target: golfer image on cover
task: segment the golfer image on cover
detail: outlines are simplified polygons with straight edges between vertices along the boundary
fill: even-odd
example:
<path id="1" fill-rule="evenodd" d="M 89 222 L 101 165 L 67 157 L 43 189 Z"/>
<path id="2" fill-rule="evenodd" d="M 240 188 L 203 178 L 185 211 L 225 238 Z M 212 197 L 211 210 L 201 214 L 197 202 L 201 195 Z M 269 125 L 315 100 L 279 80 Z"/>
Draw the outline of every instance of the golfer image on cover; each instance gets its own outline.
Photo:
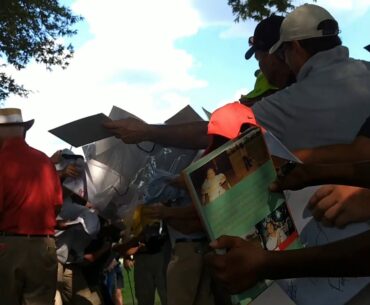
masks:
<path id="1" fill-rule="evenodd" d="M 227 181 L 226 176 L 222 173 L 216 174 L 215 168 L 211 167 L 207 169 L 207 173 L 206 178 L 203 183 L 202 185 L 201 192 L 202 198 L 201 198 L 203 206 L 211 202 L 221 195 L 225 193 L 227 189 L 227 188 L 223 187 L 227 185 Z"/>

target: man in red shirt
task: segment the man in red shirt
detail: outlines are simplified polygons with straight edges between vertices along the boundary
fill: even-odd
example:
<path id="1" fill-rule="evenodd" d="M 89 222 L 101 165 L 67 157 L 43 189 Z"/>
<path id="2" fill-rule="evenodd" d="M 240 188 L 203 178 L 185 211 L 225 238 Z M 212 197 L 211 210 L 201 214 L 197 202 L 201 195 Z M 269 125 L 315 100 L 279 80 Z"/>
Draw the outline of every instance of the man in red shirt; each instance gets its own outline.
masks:
<path id="1" fill-rule="evenodd" d="M 21 110 L 12 108 L 0 109 L 0 247 L 0 272 L 1 276 L 0 295 L 0 304 L 5 305 L 19 305 L 23 304 L 32 305 L 47 305 L 54 304 L 57 274 L 57 264 L 54 236 L 54 230 L 56 223 L 56 208 L 62 204 L 62 191 L 59 179 L 52 163 L 45 154 L 27 145 L 24 139 L 26 132 L 32 125 L 34 120 L 23 122 Z"/>

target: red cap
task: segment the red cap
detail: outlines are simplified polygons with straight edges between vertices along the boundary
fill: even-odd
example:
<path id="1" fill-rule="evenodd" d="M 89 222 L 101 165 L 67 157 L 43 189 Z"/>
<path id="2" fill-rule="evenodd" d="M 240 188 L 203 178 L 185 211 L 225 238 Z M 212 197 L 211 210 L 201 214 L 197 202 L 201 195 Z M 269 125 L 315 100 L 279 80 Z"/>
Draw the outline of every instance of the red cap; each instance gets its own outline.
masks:
<path id="1" fill-rule="evenodd" d="M 229 139 L 234 139 L 239 135 L 241 127 L 244 123 L 253 125 L 258 126 L 252 109 L 244 105 L 239 102 L 233 102 L 225 105 L 217 109 L 212 113 L 208 126 L 208 135 L 219 135 L 225 137 Z"/>

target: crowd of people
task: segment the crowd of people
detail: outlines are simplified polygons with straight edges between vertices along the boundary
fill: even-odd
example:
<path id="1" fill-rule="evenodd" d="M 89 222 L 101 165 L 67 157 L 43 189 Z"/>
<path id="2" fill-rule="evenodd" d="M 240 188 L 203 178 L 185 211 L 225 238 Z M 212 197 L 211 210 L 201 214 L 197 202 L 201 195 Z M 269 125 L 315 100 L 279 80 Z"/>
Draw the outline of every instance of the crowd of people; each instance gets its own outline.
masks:
<path id="1" fill-rule="evenodd" d="M 82 173 L 77 161 L 84 157 L 63 150 L 49 157 L 26 144 L 25 136 L 33 121 L 23 122 L 20 109 L 0 109 L 0 225 L 0 303 L 6 305 L 29 304 L 47 305 L 54 304 L 122 304 L 122 257 L 128 270 L 135 261 L 135 286 L 138 305 L 153 305 L 156 289 L 163 305 L 196 305 L 231 304 L 230 294 L 242 292 L 262 280 L 308 277 L 370 277 L 370 231 L 325 245 L 286 251 L 273 251 L 276 247 L 264 249 L 255 243 L 238 237 L 224 236 L 210 243 L 190 198 L 181 180 L 175 175 L 158 174 L 150 181 L 159 190 L 140 211 L 144 216 L 157 221 L 128 242 L 122 243 L 120 233 L 122 229 L 118 224 L 103 218 L 88 200 L 85 190 L 75 193 L 64 186 L 67 179 L 77 179 Z M 271 132 L 304 163 L 300 164 L 273 158 L 278 173 L 277 180 L 270 187 L 271 192 L 300 189 L 312 185 L 321 185 L 309 201 L 307 206 L 315 219 L 323 225 L 345 229 L 348 224 L 370 221 L 370 162 L 367 162 L 370 151 L 370 78 L 369 62 L 350 58 L 348 47 L 342 46 L 338 22 L 325 8 L 316 5 L 306 4 L 298 7 L 285 17 L 273 15 L 261 21 L 249 41 L 250 47 L 244 56 L 248 61 L 254 56 L 260 67 L 253 92 L 241 98 L 231 117 L 221 110 L 228 109 L 229 104 L 217 110 L 217 129 L 212 115 L 209 122 L 201 121 L 175 125 L 152 125 L 133 118 L 108 122 L 104 127 L 127 144 L 151 141 L 162 145 L 203 151 L 207 153 L 233 138 L 249 126 L 256 125 Z M 358 298 L 338 300 L 336 304 L 367 304 L 370 300 L 366 287 Z M 275 244 L 286 237 L 270 222 L 268 227 Z M 204 204 L 211 200 L 211 185 L 206 179 L 203 185 Z M 220 189 L 225 179 L 210 169 L 208 180 L 218 177 L 217 189 Z M 225 254 L 218 254 L 217 249 L 229 249 Z M 221 113 L 225 114 L 223 121 L 219 119 Z"/>

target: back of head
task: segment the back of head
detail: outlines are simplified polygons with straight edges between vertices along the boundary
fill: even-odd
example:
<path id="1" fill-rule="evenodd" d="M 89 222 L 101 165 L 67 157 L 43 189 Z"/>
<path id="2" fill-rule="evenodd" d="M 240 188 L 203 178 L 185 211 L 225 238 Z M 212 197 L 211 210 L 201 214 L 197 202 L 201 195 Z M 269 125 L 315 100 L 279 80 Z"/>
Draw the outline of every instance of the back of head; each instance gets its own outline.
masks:
<path id="1" fill-rule="evenodd" d="M 341 44 L 341 42 L 338 36 L 339 32 L 338 24 L 334 17 L 324 8 L 313 4 L 305 4 L 300 6 L 286 16 L 281 25 L 280 32 L 280 37 L 278 42 L 272 46 L 269 53 L 274 53 L 284 42 L 299 41 L 303 48 L 308 47 L 314 43 L 316 47 L 312 47 L 306 51 L 311 55 L 313 55 L 318 52 L 330 49 Z"/>
<path id="2" fill-rule="evenodd" d="M 27 130 L 32 127 L 35 120 L 23 121 L 21 109 L 15 108 L 0 108 L 0 137 L 3 139 L 7 138 L 20 137 L 24 137 Z"/>

